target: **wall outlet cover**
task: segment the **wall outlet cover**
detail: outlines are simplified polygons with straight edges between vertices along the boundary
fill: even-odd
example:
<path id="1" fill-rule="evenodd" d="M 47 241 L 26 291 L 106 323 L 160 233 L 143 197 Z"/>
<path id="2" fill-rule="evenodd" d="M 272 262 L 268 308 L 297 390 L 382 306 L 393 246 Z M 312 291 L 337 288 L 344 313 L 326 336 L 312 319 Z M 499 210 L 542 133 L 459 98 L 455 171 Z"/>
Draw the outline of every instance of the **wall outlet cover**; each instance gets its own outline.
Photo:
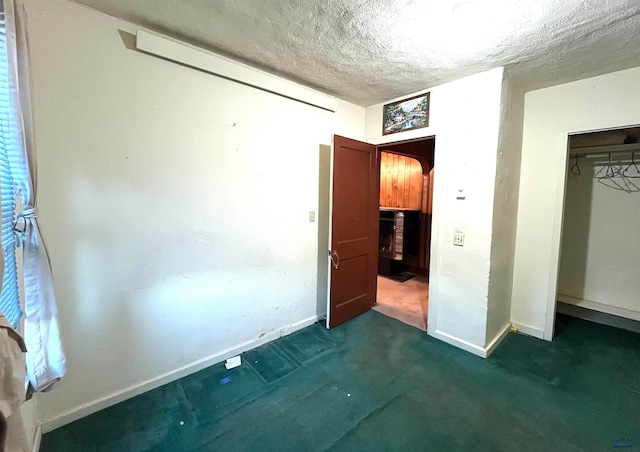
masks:
<path id="1" fill-rule="evenodd" d="M 228 370 L 237 367 L 241 365 L 241 358 L 239 355 L 233 357 L 226 360 L 225 365 L 225 366 Z"/>

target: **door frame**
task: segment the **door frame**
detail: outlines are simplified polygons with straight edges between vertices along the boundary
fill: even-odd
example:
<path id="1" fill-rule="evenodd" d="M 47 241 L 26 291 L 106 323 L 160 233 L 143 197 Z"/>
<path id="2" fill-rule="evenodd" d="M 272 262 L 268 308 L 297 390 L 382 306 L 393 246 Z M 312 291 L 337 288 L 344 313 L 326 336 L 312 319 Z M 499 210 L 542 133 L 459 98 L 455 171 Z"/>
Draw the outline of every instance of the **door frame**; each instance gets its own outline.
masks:
<path id="1" fill-rule="evenodd" d="M 562 251 L 562 240 L 564 232 L 567 189 L 569 178 L 570 157 L 571 149 L 571 137 L 578 135 L 601 132 L 614 131 L 640 127 L 640 124 L 633 123 L 629 125 L 622 125 L 614 127 L 598 128 L 574 131 L 568 131 L 562 134 L 565 145 L 564 152 L 564 165 L 557 168 L 563 170 L 561 178 L 558 180 L 559 186 L 553 206 L 553 240 L 551 244 L 552 256 L 549 272 L 548 289 L 543 339 L 550 341 L 554 340 L 558 298 L 558 290 L 560 274 L 560 263 Z"/>
<path id="2" fill-rule="evenodd" d="M 427 334 L 431 334 L 437 324 L 437 307 L 438 297 L 432 297 L 438 293 L 438 274 L 437 270 L 439 261 L 438 247 L 440 208 L 437 186 L 434 182 L 433 189 L 433 198 L 431 228 L 430 263 L 428 272 L 429 278 L 429 292 L 428 319 L 434 319 L 427 322 Z M 329 219 L 328 243 L 325 250 L 319 249 L 318 253 L 324 253 L 326 257 L 327 284 L 326 313 L 326 325 L 329 325 L 330 317 L 331 275 L 331 247 L 333 236 L 331 219 L 333 215 L 334 149 L 334 139 L 332 134 L 329 164 L 329 209 L 328 213 Z M 380 158 L 381 146 L 390 146 L 436 138 L 436 133 L 408 139 L 401 139 L 393 141 L 385 141 L 381 143 L 375 143 L 368 140 L 360 140 L 376 146 L 379 174 L 380 168 Z M 375 182 L 378 194 L 380 190 L 380 177 L 377 177 Z M 437 154 L 434 146 L 434 160 L 433 167 L 437 167 Z M 376 284 L 376 295 L 373 303 L 377 305 L 377 282 Z"/>

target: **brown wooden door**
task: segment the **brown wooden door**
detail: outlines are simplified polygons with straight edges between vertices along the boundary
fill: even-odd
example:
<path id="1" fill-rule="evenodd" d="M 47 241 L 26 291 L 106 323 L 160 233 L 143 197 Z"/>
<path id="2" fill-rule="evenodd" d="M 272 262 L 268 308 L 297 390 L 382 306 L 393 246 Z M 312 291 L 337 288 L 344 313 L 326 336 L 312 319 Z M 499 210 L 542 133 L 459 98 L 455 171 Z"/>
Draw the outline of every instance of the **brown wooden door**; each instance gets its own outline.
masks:
<path id="1" fill-rule="evenodd" d="M 376 146 L 335 135 L 333 141 L 334 148 L 331 235 L 331 280 L 327 327 L 334 327 L 370 309 L 375 303 L 377 282 L 379 210 L 379 168 Z"/>

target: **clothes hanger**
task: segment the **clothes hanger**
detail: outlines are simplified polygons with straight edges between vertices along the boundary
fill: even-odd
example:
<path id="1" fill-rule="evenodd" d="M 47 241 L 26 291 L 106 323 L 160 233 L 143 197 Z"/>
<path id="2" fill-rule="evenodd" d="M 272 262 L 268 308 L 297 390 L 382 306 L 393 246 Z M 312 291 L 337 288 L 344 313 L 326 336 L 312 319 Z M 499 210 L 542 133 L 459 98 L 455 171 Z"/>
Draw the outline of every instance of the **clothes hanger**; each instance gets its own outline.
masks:
<path id="1" fill-rule="evenodd" d="M 608 154 L 608 161 L 606 165 L 598 171 L 594 177 L 598 179 L 609 179 L 614 178 L 621 173 L 615 169 L 613 165 L 612 157 L 612 153 L 610 151 Z M 606 173 L 603 175 L 599 175 L 604 168 Z"/>
<path id="2" fill-rule="evenodd" d="M 640 178 L 640 169 L 637 164 L 635 160 L 635 156 L 636 150 L 632 151 L 631 162 L 624 170 L 622 173 L 623 177 L 628 178 Z M 632 166 L 636 169 L 635 170 L 636 174 L 631 176 L 627 174 L 627 173 Z"/>
<path id="3" fill-rule="evenodd" d="M 575 161 L 570 170 L 571 173 L 577 175 L 581 175 L 581 171 L 579 165 L 579 158 L 576 154 L 575 159 Z"/>
<path id="4" fill-rule="evenodd" d="M 616 171 L 613 165 L 612 158 L 612 154 L 611 151 L 608 155 L 608 166 L 607 173 L 609 178 L 612 178 L 617 176 L 618 175 L 618 171 Z"/>

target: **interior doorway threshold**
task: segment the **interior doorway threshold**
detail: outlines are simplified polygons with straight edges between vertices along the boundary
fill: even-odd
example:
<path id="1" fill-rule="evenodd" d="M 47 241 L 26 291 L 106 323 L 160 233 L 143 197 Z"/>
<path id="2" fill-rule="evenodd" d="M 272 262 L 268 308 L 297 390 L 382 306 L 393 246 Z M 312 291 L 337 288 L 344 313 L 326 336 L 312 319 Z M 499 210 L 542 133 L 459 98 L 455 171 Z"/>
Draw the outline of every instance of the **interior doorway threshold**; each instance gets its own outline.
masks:
<path id="1" fill-rule="evenodd" d="M 372 309 L 385 315 L 396 319 L 404 323 L 417 328 L 425 332 L 427 327 L 426 320 L 422 315 L 405 311 L 389 305 L 381 304 L 376 304 Z"/>

